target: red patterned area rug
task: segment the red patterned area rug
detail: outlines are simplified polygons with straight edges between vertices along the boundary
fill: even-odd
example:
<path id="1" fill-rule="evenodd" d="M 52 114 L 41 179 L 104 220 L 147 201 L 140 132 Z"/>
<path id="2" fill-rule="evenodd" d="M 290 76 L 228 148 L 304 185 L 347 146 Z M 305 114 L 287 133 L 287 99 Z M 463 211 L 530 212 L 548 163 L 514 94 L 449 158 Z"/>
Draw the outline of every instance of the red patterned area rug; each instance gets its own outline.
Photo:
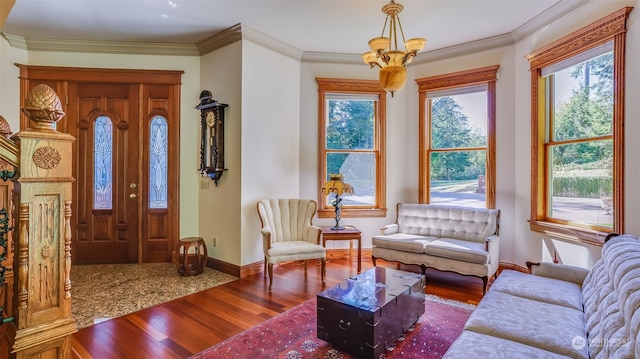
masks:
<path id="1" fill-rule="evenodd" d="M 323 340 L 317 338 L 316 319 L 317 321 L 316 299 L 312 299 L 283 313 L 191 357 L 193 359 L 210 359 L 214 358 L 235 359 L 270 358 L 296 359 L 311 358 L 356 358 L 353 356 L 342 352 Z M 453 342 L 461 333 L 464 325 L 473 310 L 473 306 L 458 302 L 439 299 L 438 297 L 428 295 L 425 304 L 425 313 L 414 327 L 397 340 L 394 346 L 388 348 L 383 358 L 418 358 L 422 359 L 441 358 Z"/>

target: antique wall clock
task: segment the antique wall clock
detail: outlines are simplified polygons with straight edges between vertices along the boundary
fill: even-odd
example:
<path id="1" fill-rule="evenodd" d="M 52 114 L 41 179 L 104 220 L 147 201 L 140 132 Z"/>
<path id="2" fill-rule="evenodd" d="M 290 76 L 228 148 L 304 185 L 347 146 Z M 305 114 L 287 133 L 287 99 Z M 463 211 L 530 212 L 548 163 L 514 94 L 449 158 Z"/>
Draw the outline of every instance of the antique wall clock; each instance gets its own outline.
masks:
<path id="1" fill-rule="evenodd" d="M 200 94 L 200 103 L 196 107 L 201 113 L 201 135 L 200 158 L 200 166 L 199 170 L 203 176 L 207 176 L 213 180 L 217 187 L 221 177 L 226 168 L 224 168 L 224 115 L 225 109 L 229 105 L 220 103 L 212 98 L 212 93 L 207 90 L 203 90 Z"/>

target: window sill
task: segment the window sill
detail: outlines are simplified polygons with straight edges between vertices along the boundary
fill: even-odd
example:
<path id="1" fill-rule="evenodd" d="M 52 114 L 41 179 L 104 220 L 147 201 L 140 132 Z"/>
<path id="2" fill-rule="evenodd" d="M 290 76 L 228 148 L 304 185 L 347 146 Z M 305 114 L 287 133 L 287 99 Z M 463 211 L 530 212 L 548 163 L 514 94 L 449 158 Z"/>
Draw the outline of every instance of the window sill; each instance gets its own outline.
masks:
<path id="1" fill-rule="evenodd" d="M 533 231 L 546 234 L 565 240 L 582 243 L 585 243 L 598 246 L 602 246 L 606 237 L 609 233 L 589 229 L 542 221 L 530 220 L 530 229 Z"/>
<path id="2" fill-rule="evenodd" d="M 356 218 L 379 217 L 386 217 L 387 212 L 387 208 L 343 208 L 341 212 L 341 218 Z M 331 208 L 319 209 L 318 212 L 318 218 L 335 218 L 335 209 Z"/>

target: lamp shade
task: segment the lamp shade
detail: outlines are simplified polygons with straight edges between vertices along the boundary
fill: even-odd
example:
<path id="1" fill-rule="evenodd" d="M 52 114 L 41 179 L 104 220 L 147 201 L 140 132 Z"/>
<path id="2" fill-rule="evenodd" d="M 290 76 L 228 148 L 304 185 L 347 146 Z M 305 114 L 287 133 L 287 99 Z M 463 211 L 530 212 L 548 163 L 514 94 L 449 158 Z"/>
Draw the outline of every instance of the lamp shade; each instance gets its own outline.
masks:
<path id="1" fill-rule="evenodd" d="M 379 73 L 379 80 L 383 88 L 387 91 L 393 93 L 403 88 L 406 82 L 407 76 L 407 72 L 405 66 L 388 66 L 381 69 Z"/>
<path id="2" fill-rule="evenodd" d="M 371 50 L 375 52 L 382 51 L 388 48 L 390 44 L 390 38 L 384 37 L 378 37 L 371 39 L 368 43 L 369 47 L 370 46 Z"/>
<path id="3" fill-rule="evenodd" d="M 417 52 L 422 50 L 425 47 L 426 43 L 426 39 L 422 38 L 411 38 L 413 39 L 406 40 L 405 43 L 405 47 L 408 52 L 415 51 Z"/>
<path id="4" fill-rule="evenodd" d="M 344 174 L 329 174 L 330 179 L 322 186 L 321 190 L 324 195 L 327 195 L 331 193 L 335 194 L 336 196 L 340 196 L 344 194 L 351 194 L 355 193 L 353 187 L 349 184 L 343 181 Z"/>

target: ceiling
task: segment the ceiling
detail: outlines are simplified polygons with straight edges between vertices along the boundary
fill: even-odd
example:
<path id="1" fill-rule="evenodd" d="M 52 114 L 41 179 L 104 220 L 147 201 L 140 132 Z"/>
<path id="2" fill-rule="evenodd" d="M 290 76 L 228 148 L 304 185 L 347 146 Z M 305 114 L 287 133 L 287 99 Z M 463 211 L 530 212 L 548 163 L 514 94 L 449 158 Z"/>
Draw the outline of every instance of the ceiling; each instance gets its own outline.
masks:
<path id="1" fill-rule="evenodd" d="M 380 10 L 389 0 L 169 0 L 17 0 L 14 5 L 2 29 L 3 33 L 30 39 L 47 40 L 62 40 L 194 44 L 236 24 L 259 31 L 304 52 L 346 54 L 359 54 L 368 51 L 367 40 L 380 35 L 386 17 Z M 589 0 L 397 0 L 405 7 L 400 17 L 406 38 L 423 37 L 427 39 L 425 52 L 488 39 L 499 36 L 509 36 L 517 40 L 540 28 L 556 18 Z"/>

